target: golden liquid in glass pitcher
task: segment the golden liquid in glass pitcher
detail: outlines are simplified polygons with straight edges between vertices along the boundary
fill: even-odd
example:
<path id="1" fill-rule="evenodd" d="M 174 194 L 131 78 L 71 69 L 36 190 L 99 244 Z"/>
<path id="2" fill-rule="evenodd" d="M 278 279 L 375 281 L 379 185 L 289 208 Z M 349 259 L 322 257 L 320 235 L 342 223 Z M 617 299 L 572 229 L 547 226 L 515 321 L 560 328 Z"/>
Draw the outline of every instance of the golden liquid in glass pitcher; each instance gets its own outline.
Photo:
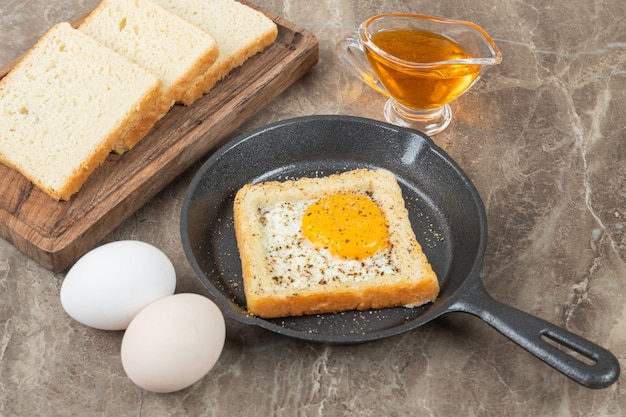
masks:
<path id="1" fill-rule="evenodd" d="M 445 61 L 471 59 L 471 55 L 456 42 L 445 36 L 432 32 L 416 29 L 396 29 L 380 31 L 372 35 L 371 42 L 386 53 L 409 63 L 421 63 L 420 68 L 412 68 L 379 55 L 373 49 L 365 48 L 367 58 L 381 82 L 398 103 L 409 108 L 418 109 L 431 109 L 440 107 L 450 102 L 467 90 L 480 74 L 480 65 L 457 62 L 441 63 Z"/>
<path id="2" fill-rule="evenodd" d="M 386 120 L 396 125 L 416 129 L 430 135 L 442 132 L 452 120 L 451 102 L 470 88 L 487 68 L 501 62 L 502 55 L 497 46 L 484 30 L 473 23 L 414 14 L 379 14 L 371 17 L 359 25 L 358 29 L 339 38 L 336 45 L 336 51 L 340 59 L 346 63 L 351 71 L 376 91 L 387 97 L 383 111 Z"/>

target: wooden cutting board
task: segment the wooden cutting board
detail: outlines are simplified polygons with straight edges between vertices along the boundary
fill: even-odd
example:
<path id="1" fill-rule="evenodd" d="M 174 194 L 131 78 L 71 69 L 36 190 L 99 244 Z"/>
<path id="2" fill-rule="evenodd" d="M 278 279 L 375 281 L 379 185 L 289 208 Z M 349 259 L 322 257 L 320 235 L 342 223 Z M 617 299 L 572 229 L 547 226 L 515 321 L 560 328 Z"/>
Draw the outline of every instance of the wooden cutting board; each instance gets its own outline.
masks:
<path id="1" fill-rule="evenodd" d="M 89 178 L 77 194 L 68 202 L 57 202 L 31 184 L 25 177 L 0 163 L 0 236 L 46 268 L 59 272 L 66 270 L 81 256 L 178 176 L 223 140 L 245 121 L 313 67 L 319 61 L 319 46 L 316 37 L 308 31 L 267 11 L 261 10 L 278 24 L 278 36 L 276 42 L 232 72 L 210 92 L 190 107 L 174 106 L 166 116 L 158 122 L 146 137 L 130 151 L 122 155 L 111 154 L 107 159 Z M 0 78 L 4 77 L 18 60 L 0 69 Z"/>

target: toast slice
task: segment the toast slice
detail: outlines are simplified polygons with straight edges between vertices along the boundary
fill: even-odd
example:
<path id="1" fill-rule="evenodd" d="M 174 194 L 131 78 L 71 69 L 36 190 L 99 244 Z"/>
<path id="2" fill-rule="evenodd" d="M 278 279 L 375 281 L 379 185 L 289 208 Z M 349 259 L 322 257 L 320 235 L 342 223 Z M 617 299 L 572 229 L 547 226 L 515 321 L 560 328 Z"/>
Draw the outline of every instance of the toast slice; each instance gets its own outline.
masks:
<path id="1" fill-rule="evenodd" d="M 193 85 L 197 78 L 204 74 L 216 60 L 218 55 L 217 45 L 212 36 L 198 26 L 172 13 L 150 0 L 104 0 L 90 13 L 79 27 L 80 30 L 132 61 L 149 69 L 159 77 L 162 83 L 162 93 L 160 103 L 156 105 L 152 114 L 145 114 L 140 125 L 126 134 L 114 148 L 118 154 L 131 149 L 139 142 L 156 122 L 166 114 L 174 103 L 181 100 Z"/>
<path id="2" fill-rule="evenodd" d="M 198 25 L 208 32 L 216 40 L 219 52 L 217 60 L 207 71 L 195 81 L 193 86 L 189 88 L 181 102 L 187 106 L 211 90 L 216 83 L 225 77 L 235 68 L 242 65 L 249 58 L 264 49 L 275 41 L 278 33 L 277 25 L 264 14 L 235 0 L 155 0 L 158 4 L 176 14 Z"/>
<path id="3" fill-rule="evenodd" d="M 234 202 L 234 224 L 242 267 L 244 290 L 248 312 L 264 318 L 271 318 L 401 306 L 418 306 L 435 300 L 439 291 L 438 280 L 412 230 L 400 188 L 394 174 L 386 170 L 358 169 L 325 177 L 245 185 L 237 192 Z M 317 248 L 303 235 L 302 222 L 307 208 L 322 197 L 340 194 L 354 194 L 370 198 L 383 212 L 388 231 L 388 246 L 375 254 L 359 260 L 344 259 L 331 254 L 324 248 Z"/>
<path id="4" fill-rule="evenodd" d="M 58 23 L 47 32 L 0 83 L 0 161 L 18 171 L 55 200 L 67 200 L 80 189 L 87 178 L 106 158 L 119 137 L 139 123 L 144 114 L 150 113 L 160 94 L 161 82 L 152 72 L 128 60 L 67 23 Z"/>

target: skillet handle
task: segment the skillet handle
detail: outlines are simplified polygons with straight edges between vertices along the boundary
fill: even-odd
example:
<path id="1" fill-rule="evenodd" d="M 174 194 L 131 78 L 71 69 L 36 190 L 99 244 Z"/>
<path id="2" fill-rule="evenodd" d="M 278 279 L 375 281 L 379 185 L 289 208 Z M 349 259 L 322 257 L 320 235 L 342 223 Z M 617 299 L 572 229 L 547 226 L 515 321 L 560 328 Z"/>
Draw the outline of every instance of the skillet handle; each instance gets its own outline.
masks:
<path id="1" fill-rule="evenodd" d="M 579 336 L 539 318 L 497 301 L 491 297 L 485 288 L 481 277 L 472 281 L 471 288 L 464 288 L 464 295 L 447 310 L 464 312 L 477 316 L 516 343 L 543 361 L 570 378 L 586 387 L 595 389 L 606 388 L 612 384 L 618 379 L 620 372 L 620 365 L 615 356 L 607 350 Z"/>

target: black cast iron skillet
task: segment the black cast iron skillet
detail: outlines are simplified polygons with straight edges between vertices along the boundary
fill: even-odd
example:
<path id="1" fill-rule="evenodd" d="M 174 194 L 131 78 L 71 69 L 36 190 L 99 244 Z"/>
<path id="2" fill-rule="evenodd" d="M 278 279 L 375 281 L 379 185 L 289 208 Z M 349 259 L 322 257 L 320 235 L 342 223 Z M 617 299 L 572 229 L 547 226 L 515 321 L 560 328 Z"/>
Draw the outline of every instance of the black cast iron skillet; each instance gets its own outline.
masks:
<path id="1" fill-rule="evenodd" d="M 619 377 L 619 363 L 610 352 L 566 330 L 494 300 L 485 289 L 482 278 L 482 263 L 487 241 L 487 227 L 484 206 L 474 186 L 454 161 L 428 138 L 419 132 L 368 119 L 342 116 L 310 116 L 276 123 L 246 134 L 218 151 L 207 160 L 191 182 L 183 204 L 181 219 L 181 234 L 185 252 L 195 272 L 225 314 L 238 321 L 306 341 L 347 344 L 376 340 L 411 330 L 446 313 L 463 312 L 477 316 L 539 358 L 582 385 L 593 389 L 610 386 Z M 240 262 L 233 228 L 232 205 L 235 193 L 244 183 L 298 178 L 304 176 L 322 176 L 359 167 L 385 168 L 395 173 L 401 186 L 415 233 L 440 280 L 441 293 L 435 302 L 419 308 L 396 308 L 265 320 L 248 314 L 243 291 Z"/>

